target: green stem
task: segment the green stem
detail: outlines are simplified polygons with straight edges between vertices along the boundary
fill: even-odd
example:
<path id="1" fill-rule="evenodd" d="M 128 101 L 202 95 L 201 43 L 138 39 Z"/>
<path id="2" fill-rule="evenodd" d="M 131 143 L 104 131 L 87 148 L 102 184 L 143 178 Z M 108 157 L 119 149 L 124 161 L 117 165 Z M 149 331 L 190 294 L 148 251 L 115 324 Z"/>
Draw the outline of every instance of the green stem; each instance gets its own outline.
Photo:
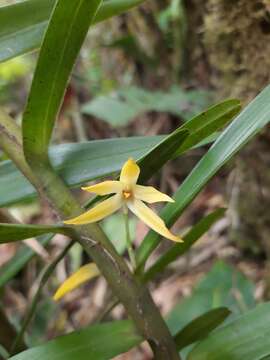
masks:
<path id="1" fill-rule="evenodd" d="M 96 224 L 89 224 L 87 225 L 74 227 L 74 234 L 73 238 L 78 240 L 89 255 L 97 265 L 110 285 L 114 294 L 124 305 L 129 315 L 133 320 L 138 330 L 149 343 L 154 354 L 155 360 L 178 360 L 180 359 L 173 339 L 158 309 L 154 303 L 147 288 L 138 281 L 130 271 L 125 261 L 116 251 L 114 247 L 100 227 Z M 83 210 L 67 187 L 51 166 L 47 155 L 31 154 L 27 160 L 29 165 L 25 161 L 22 149 L 19 145 L 21 144 L 21 137 L 9 132 L 11 119 L 6 115 L 4 117 L 5 127 L 3 124 L 0 112 L 0 144 L 3 149 L 40 193 L 42 197 L 47 199 L 51 205 L 62 218 L 69 218 L 80 214 Z M 15 149 L 13 144 L 17 144 Z"/>
<path id="2" fill-rule="evenodd" d="M 11 355 L 19 351 L 18 346 L 21 343 L 25 333 L 34 315 L 43 289 L 51 275 L 55 269 L 57 265 L 65 256 L 73 245 L 74 243 L 72 240 L 58 255 L 50 264 L 46 266 L 41 275 L 39 284 L 38 288 L 28 309 L 24 318 L 21 328 L 16 337 L 12 345 L 11 350 Z"/>
<path id="3" fill-rule="evenodd" d="M 128 210 L 129 209 L 125 208 L 123 210 L 123 215 L 125 227 L 126 237 L 126 243 L 127 249 L 132 267 L 133 270 L 137 269 L 136 268 L 136 262 L 135 255 L 133 250 L 131 238 L 130 234 L 129 223 Z"/>

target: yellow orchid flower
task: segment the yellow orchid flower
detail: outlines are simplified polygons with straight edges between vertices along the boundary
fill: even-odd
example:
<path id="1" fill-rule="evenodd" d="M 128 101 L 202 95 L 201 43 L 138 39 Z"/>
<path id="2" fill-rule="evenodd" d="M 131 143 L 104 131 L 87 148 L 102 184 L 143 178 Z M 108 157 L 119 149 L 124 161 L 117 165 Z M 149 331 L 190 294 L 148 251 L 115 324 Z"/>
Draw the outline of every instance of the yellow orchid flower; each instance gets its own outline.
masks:
<path id="1" fill-rule="evenodd" d="M 170 231 L 166 226 L 163 220 L 148 207 L 143 203 L 153 203 L 165 201 L 166 202 L 174 202 L 174 200 L 167 195 L 159 191 L 153 187 L 138 185 L 137 182 L 140 172 L 140 168 L 133 159 L 129 159 L 123 166 L 121 172 L 119 181 L 106 181 L 87 187 L 82 187 L 83 190 L 100 195 L 115 194 L 79 216 L 63 222 L 66 224 L 71 225 L 82 225 L 99 221 L 110 215 L 122 207 L 125 209 L 127 208 L 152 229 L 164 237 L 176 242 L 180 242 L 184 241 L 180 237 L 173 234 Z"/>
<path id="2" fill-rule="evenodd" d="M 57 301 L 61 299 L 64 296 L 87 281 L 92 279 L 100 275 L 100 273 L 97 267 L 94 263 L 90 263 L 86 265 L 85 265 L 78 269 L 78 271 L 77 271 L 64 281 L 64 282 L 58 289 L 55 293 L 53 297 L 54 300 Z"/>

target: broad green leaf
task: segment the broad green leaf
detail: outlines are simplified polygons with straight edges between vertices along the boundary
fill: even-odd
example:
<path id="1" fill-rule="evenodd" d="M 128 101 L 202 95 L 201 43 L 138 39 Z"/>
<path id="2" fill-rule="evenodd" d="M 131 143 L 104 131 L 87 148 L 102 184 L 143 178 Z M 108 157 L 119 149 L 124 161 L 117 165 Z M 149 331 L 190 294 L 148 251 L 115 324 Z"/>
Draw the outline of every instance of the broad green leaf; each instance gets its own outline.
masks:
<path id="1" fill-rule="evenodd" d="M 133 347 L 138 345 L 144 340 L 137 333 L 135 328 L 131 321 L 115 321 L 113 322 L 90 326 L 82 330 L 74 332 L 64 336 L 62 336 L 50 341 L 43 345 L 32 348 L 10 358 L 10 360 L 75 360 L 84 360 L 88 359 L 99 360 L 109 360 L 122 353 L 126 352 Z"/>
<path id="2" fill-rule="evenodd" d="M 270 344 L 269 340 L 270 336 L 270 302 L 258 305 L 255 309 L 248 312 L 238 318 L 227 325 L 217 330 L 211 334 L 204 340 L 199 343 L 190 353 L 187 360 L 230 360 L 258 360 L 266 356 L 270 355 Z"/>
<path id="3" fill-rule="evenodd" d="M 7 282 L 14 278 L 25 266 L 36 254 L 32 249 L 27 246 L 23 244 L 20 248 L 12 258 L 6 263 L 2 266 L 0 268 L 0 289 L 4 286 L 5 286 Z M 44 246 L 48 245 L 48 244 L 53 237 L 54 235 L 48 234 L 50 235 L 44 235 L 37 238 L 37 239 L 43 247 Z"/>
<path id="4" fill-rule="evenodd" d="M 104 177 L 119 172 L 124 162 L 130 157 L 135 159 L 139 159 L 145 155 L 165 137 L 163 136 L 154 136 L 152 137 L 138 137 L 111 139 L 92 141 L 81 143 L 65 144 L 51 147 L 49 154 L 52 163 L 55 169 L 70 187 L 74 187 L 79 186 L 89 181 Z M 5 161 L 0 163 L 0 206 L 4 207 L 23 200 L 27 200 L 33 198 L 37 195 L 35 190 L 32 186 L 11 161 Z"/>
<path id="5" fill-rule="evenodd" d="M 24 153 L 27 160 L 32 159 L 46 159 L 50 140 L 56 117 L 60 107 L 69 77 L 78 54 L 89 28 L 92 22 L 95 17 L 102 0 L 80 0 L 67 2 L 66 0 L 58 0 L 53 12 L 43 41 L 26 108 L 24 112 L 22 125 L 23 131 L 23 137 Z"/>
<path id="6" fill-rule="evenodd" d="M 148 281 L 152 279 L 155 275 L 163 271 L 166 266 L 177 259 L 179 257 L 186 253 L 190 248 L 201 236 L 207 232 L 212 225 L 222 217 L 224 216 L 226 209 L 220 208 L 211 213 L 202 219 L 190 229 L 188 233 L 183 237 L 184 243 L 172 245 L 170 249 L 158 258 L 156 262 L 143 274 L 143 281 Z"/>
<path id="7" fill-rule="evenodd" d="M 0 243 L 7 243 L 26 239 L 49 233 L 58 233 L 67 234 L 69 230 L 63 226 L 59 225 L 37 225 L 15 224 L 6 224 L 0 223 Z"/>
<path id="8" fill-rule="evenodd" d="M 0 21 L 1 25 L 0 34 L 0 62 L 2 62 L 30 51 L 36 50 L 40 47 L 43 36 L 48 24 L 48 20 L 56 0 L 26 0 L 12 5 L 0 7 Z M 101 6 L 93 22 L 95 24 L 122 13 L 142 3 L 145 0 L 110 0 L 104 2 Z"/>
<path id="9" fill-rule="evenodd" d="M 236 315 L 240 314 L 256 306 L 254 295 L 254 286 L 251 281 L 246 278 L 240 271 L 223 262 L 219 261 L 212 268 L 196 286 L 193 291 L 192 295 L 182 300 L 172 309 L 167 318 L 167 323 L 172 333 L 175 334 L 189 323 L 193 319 L 204 314 L 206 312 L 219 307 L 226 307 Z"/>
<path id="10" fill-rule="evenodd" d="M 270 121 L 270 86 L 268 86 L 245 108 L 223 132 L 195 167 L 176 192 L 174 196 L 175 203 L 166 206 L 160 214 L 168 226 L 172 226 L 174 222 L 178 219 L 180 215 L 205 185 L 228 160 L 236 153 Z M 150 231 L 145 238 L 137 253 L 137 261 L 142 267 L 152 252 L 160 242 L 159 236 L 155 232 Z"/>
<path id="11" fill-rule="evenodd" d="M 189 323 L 174 336 L 174 340 L 179 351 L 187 346 L 204 338 L 213 330 L 223 323 L 226 318 L 232 313 L 225 307 L 220 307 L 209 311 L 194 319 Z"/>
<path id="12" fill-rule="evenodd" d="M 129 121 L 140 115 L 142 113 L 151 111 L 164 112 L 168 112 L 181 117 L 186 120 L 204 108 L 209 104 L 209 93 L 202 91 L 201 92 L 197 91 L 197 95 L 195 99 L 193 95 L 194 91 L 185 91 L 179 87 L 173 87 L 165 92 L 163 91 L 151 91 L 133 86 L 117 90 L 108 95 L 103 95 L 94 99 L 82 107 L 82 111 L 83 113 L 92 115 L 104 120 L 114 127 L 123 126 L 127 125 Z M 203 123 L 203 118 L 200 126 L 204 126 Z"/>

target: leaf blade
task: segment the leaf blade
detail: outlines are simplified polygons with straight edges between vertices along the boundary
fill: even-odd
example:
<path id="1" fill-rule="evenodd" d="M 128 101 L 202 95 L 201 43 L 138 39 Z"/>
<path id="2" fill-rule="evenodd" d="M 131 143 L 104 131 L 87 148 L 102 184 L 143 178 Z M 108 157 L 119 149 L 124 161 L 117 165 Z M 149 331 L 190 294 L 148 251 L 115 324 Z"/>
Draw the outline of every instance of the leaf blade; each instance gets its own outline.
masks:
<path id="1" fill-rule="evenodd" d="M 77 360 L 93 359 L 98 360 L 108 360 L 122 353 L 139 344 L 143 339 L 138 335 L 134 326 L 131 321 L 116 321 L 114 322 L 91 326 L 79 331 L 74 332 L 67 335 L 62 336 L 50 341 L 45 344 L 23 352 L 10 358 L 12 360 L 48 360 L 73 360 L 75 355 Z"/>
<path id="2" fill-rule="evenodd" d="M 0 34 L 0 62 L 2 62 L 31 51 L 36 50 L 40 47 L 44 33 L 48 25 L 48 20 L 55 4 L 56 0 L 30 0 L 6 6 L 0 7 L 0 21 L 1 25 Z M 92 24 L 96 24 L 109 18 L 120 14 L 142 3 L 145 0 L 111 0 L 103 3 Z"/>
<path id="3" fill-rule="evenodd" d="M 59 225 L 37 225 L 15 224 L 6 224 L 0 223 L 0 244 L 23 240 L 26 239 L 46 234 L 52 233 L 56 234 L 57 233 L 67 234 L 68 229 L 63 226 Z"/>
<path id="4" fill-rule="evenodd" d="M 165 137 L 161 136 L 154 137 L 140 137 L 99 140 L 76 144 L 64 144 L 50 147 L 49 155 L 53 166 L 67 184 L 71 187 L 79 186 L 87 182 L 119 172 L 124 162 L 130 157 L 138 159 L 145 155 L 151 148 L 157 145 Z M 37 195 L 35 189 L 19 171 L 10 160 L 0 163 L 0 206 L 3 207 L 11 205 L 17 202 L 34 199 Z"/>
<path id="5" fill-rule="evenodd" d="M 215 173 L 238 151 L 270 121 L 270 86 L 268 86 L 247 106 L 221 134 L 209 150 L 203 157 L 178 189 L 174 197 L 175 203 L 165 207 L 161 213 L 162 218 L 164 219 L 168 226 L 172 226 L 175 221 Z M 159 237 L 153 232 L 149 232 L 137 252 L 137 261 L 140 266 L 143 266 L 152 252 L 160 242 Z"/>
<path id="6" fill-rule="evenodd" d="M 270 354 L 270 345 L 269 341 L 270 331 L 270 302 L 258 306 L 253 310 L 249 311 L 234 321 L 210 334 L 208 338 L 201 342 L 192 350 L 188 356 L 188 360 L 205 360 L 211 358 L 211 360 L 225 360 L 229 359 L 242 360 L 258 360 Z"/>
<path id="7" fill-rule="evenodd" d="M 23 142 L 24 152 L 26 159 L 38 159 L 42 158 L 47 159 L 48 148 L 56 117 L 59 110 L 72 68 L 76 59 L 84 39 L 101 3 L 102 0 L 79 0 L 67 3 L 63 0 L 58 0 L 55 6 L 43 41 L 31 88 L 26 108 L 24 112 L 22 125 L 23 133 Z"/>
<path id="8" fill-rule="evenodd" d="M 200 220 L 198 223 L 194 225 L 191 229 L 183 238 L 184 242 L 181 244 L 176 244 L 174 245 L 156 260 L 156 261 L 143 275 L 143 281 L 148 281 L 152 279 L 157 273 L 161 272 L 165 269 L 167 265 L 174 261 L 180 256 L 187 252 L 190 248 L 204 233 L 208 231 L 211 226 L 222 217 L 224 216 L 226 209 L 221 208 L 216 210 Z"/>
<path id="9" fill-rule="evenodd" d="M 18 274 L 24 267 L 36 254 L 31 248 L 23 244 L 22 245 L 22 246 L 10 260 L 2 266 L 0 268 L 0 289 L 4 286 Z M 37 239 L 43 247 L 44 246 L 48 245 L 48 244 L 53 237 L 55 235 L 47 234 L 49 235 L 44 235 L 37 238 Z"/>
<path id="10" fill-rule="evenodd" d="M 210 332 L 220 325 L 232 312 L 225 307 L 220 307 L 211 310 L 199 316 L 194 319 L 183 328 L 174 335 L 174 340 L 179 351 L 187 346 L 192 344 L 202 339 L 207 336 Z"/>

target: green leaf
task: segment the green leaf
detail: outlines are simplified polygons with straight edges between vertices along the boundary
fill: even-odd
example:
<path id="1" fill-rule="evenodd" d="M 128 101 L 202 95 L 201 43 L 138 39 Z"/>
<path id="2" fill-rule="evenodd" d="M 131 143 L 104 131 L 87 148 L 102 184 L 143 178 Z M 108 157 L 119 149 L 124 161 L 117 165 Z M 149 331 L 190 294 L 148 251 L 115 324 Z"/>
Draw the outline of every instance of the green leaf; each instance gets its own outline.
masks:
<path id="1" fill-rule="evenodd" d="M 47 21 L 50 15 L 52 9 L 55 3 L 55 0 L 32 0 L 1 7 L 0 10 L 0 21 L 1 25 L 0 34 L 0 62 L 5 61 L 21 54 L 31 51 L 36 48 L 37 38 L 40 45 L 42 37 L 47 25 Z"/>
<path id="2" fill-rule="evenodd" d="M 165 137 L 163 136 L 155 136 L 151 137 L 138 137 L 111 139 L 92 141 L 81 143 L 65 144 L 51 147 L 49 154 L 52 163 L 54 167 L 67 184 L 71 187 L 79 186 L 89 181 L 113 174 L 119 172 L 124 162 L 130 157 L 138 159 L 145 155 Z M 35 190 L 32 186 L 11 161 L 5 161 L 0 163 L 0 206 L 4 207 L 23 200 L 27 200 L 33 198 L 37 195 Z"/>
<path id="3" fill-rule="evenodd" d="M 22 123 L 24 152 L 26 159 L 33 159 L 38 160 L 47 158 L 48 147 L 57 114 L 59 110 L 71 71 L 83 42 L 90 26 L 102 1 L 103 0 L 78 0 L 66 3 L 66 0 L 58 0 L 55 7 L 46 32 L 42 45 L 29 96 Z"/>
<path id="4" fill-rule="evenodd" d="M 52 164 L 56 170 L 69 186 L 73 187 L 81 185 L 88 181 L 94 180 L 120 171 L 121 167 L 126 160 L 131 157 L 137 160 L 142 158 L 155 147 L 168 137 L 172 137 L 173 143 L 178 141 L 178 132 L 188 125 L 190 130 L 196 132 L 199 127 L 199 122 L 195 121 L 199 116 L 190 121 L 194 124 L 190 126 L 188 122 L 179 128 L 172 134 L 165 136 L 139 137 L 124 138 L 100 140 L 76 144 L 67 144 L 55 146 L 51 148 L 49 153 Z M 23 200 L 27 200 L 36 197 L 35 189 L 30 184 L 10 161 L 0 162 L 0 206 L 7 206 Z M 220 118 L 222 118 L 232 111 L 234 104 L 234 100 L 229 100 L 216 105 L 209 109 L 211 122 L 220 123 Z M 174 157 L 175 152 L 179 153 L 180 141 L 179 146 L 171 153 L 169 157 Z M 148 171 L 142 161 L 143 173 Z M 211 116 L 212 109 L 215 109 L 216 117 Z M 166 154 L 166 142 L 162 145 Z M 203 121 L 207 127 L 208 120 Z M 147 179 L 142 173 L 142 178 Z M 156 147 L 155 153 L 156 155 L 158 150 Z M 211 134 L 207 132 L 208 137 Z M 202 144 L 201 142 L 195 146 Z M 156 157 L 155 162 L 159 158 Z M 165 140 L 170 142 L 170 139 Z M 238 103 L 234 105 L 237 107 Z"/>
<path id="5" fill-rule="evenodd" d="M 219 261 L 212 268 L 196 286 L 193 291 L 192 295 L 180 301 L 169 314 L 167 318 L 167 323 L 173 335 L 176 333 L 187 325 L 190 321 L 190 320 L 202 315 L 206 312 L 218 307 L 227 307 L 233 314 L 237 315 L 246 311 L 256 305 L 254 294 L 254 284 L 249 280 L 239 271 L 223 262 Z"/>
<path id="6" fill-rule="evenodd" d="M 229 99 L 215 105 L 211 107 L 207 110 L 194 117 L 190 120 L 184 124 L 183 128 L 187 129 L 190 133 L 190 135 L 182 145 L 179 149 L 175 155 L 176 156 L 184 152 L 199 143 L 204 139 L 213 134 L 218 130 L 219 130 L 233 119 L 233 118 L 241 109 L 241 105 L 239 101 L 235 99 Z"/>
<path id="7" fill-rule="evenodd" d="M 0 34 L 0 62 L 2 62 L 33 50 L 36 50 L 40 47 L 43 36 L 48 24 L 48 20 L 56 0 L 29 0 L 7 6 L 0 7 L 0 21 L 1 25 Z M 93 22 L 95 24 L 122 13 L 142 3 L 145 0 L 110 0 L 104 2 L 101 6 Z"/>
<path id="8" fill-rule="evenodd" d="M 172 159 L 175 155 L 180 153 L 179 150 L 184 142 L 189 136 L 189 131 L 185 128 L 185 124 L 178 128 L 172 133 L 168 135 L 158 143 L 158 144 L 148 151 L 148 153 L 139 158 L 138 162 L 141 168 L 141 173 L 138 181 L 142 183 L 148 180 L 151 176 L 161 169 L 164 164 L 168 161 Z M 226 111 L 231 113 L 232 108 L 239 107 L 239 102 L 236 100 L 228 100 L 217 105 L 210 109 L 211 116 L 211 120 L 213 113 L 212 109 L 214 108 L 216 113 L 219 115 L 214 119 L 219 121 L 219 127 L 220 125 L 219 117 L 224 117 L 224 114 L 227 114 Z M 203 132 L 205 137 L 206 135 L 206 139 L 201 139 L 197 144 L 194 140 L 193 145 L 196 146 L 203 143 L 208 140 L 212 130 Z M 198 122 L 191 118 L 192 124 L 189 129 L 194 132 L 198 130 Z M 85 206 L 87 208 L 91 206 L 97 202 L 101 198 L 98 196 L 90 200 Z M 226 117 L 226 121 L 228 121 L 228 117 Z M 204 123 L 208 126 L 207 122 Z M 200 130 L 202 128 L 200 124 Z M 211 127 L 213 130 L 213 125 Z"/>
<path id="9" fill-rule="evenodd" d="M 174 195 L 175 203 L 166 206 L 160 214 L 168 226 L 172 226 L 186 207 L 189 205 L 194 198 L 223 165 L 268 123 L 270 119 L 270 86 L 268 86 L 245 108 L 223 132 L 220 136 L 191 172 Z M 159 236 L 155 232 L 150 231 L 145 238 L 137 252 L 137 261 L 142 267 L 152 252 L 160 242 Z"/>
<path id="10" fill-rule="evenodd" d="M 126 248 L 126 233 L 125 228 L 123 222 L 123 214 L 121 213 L 117 213 L 112 216 L 106 218 L 102 221 L 101 226 L 104 231 L 107 235 L 119 254 L 123 254 L 125 252 Z M 135 217 L 129 219 L 129 225 L 131 235 L 136 233 L 136 221 Z"/>
<path id="11" fill-rule="evenodd" d="M 214 106 L 188 121 L 170 134 L 146 154 L 139 162 L 141 169 L 141 173 L 139 178 L 139 182 L 144 182 L 150 178 L 154 174 L 169 160 L 189 149 L 189 146 L 193 147 L 197 145 L 212 134 L 224 124 L 224 119 L 227 123 L 239 110 L 239 100 L 227 100 Z M 182 147 L 190 138 L 191 140 L 186 146 Z M 208 118 L 207 114 L 209 114 L 209 120 Z"/>
<path id="12" fill-rule="evenodd" d="M 204 91 L 198 92 L 195 99 L 193 95 L 194 91 L 185 91 L 179 87 L 173 87 L 166 91 L 151 91 L 138 87 L 132 86 L 115 91 L 110 94 L 100 96 L 85 104 L 82 108 L 83 113 L 92 115 L 104 120 L 114 127 L 125 126 L 130 121 L 142 113 L 151 111 L 164 112 L 168 112 L 186 119 L 205 108 L 209 103 L 209 93 Z"/>
<path id="13" fill-rule="evenodd" d="M 74 332 L 64 336 L 62 336 L 50 341 L 45 344 L 23 352 L 10 358 L 10 360 L 75 360 L 84 360 L 88 359 L 99 360 L 108 360 L 122 353 L 126 352 L 133 347 L 139 345 L 143 340 L 137 333 L 135 328 L 131 321 L 117 321 L 113 322 L 90 326 L 82 330 Z"/>
<path id="14" fill-rule="evenodd" d="M 226 209 L 220 208 L 209 214 L 198 222 L 198 223 L 191 228 L 187 234 L 183 237 L 184 243 L 172 245 L 170 249 L 157 259 L 157 260 L 143 275 L 143 281 L 147 282 L 153 278 L 157 274 L 163 271 L 166 266 L 177 259 L 179 257 L 186 253 L 190 248 L 201 236 L 207 232 L 212 225 L 222 217 L 224 216 Z"/>
<path id="15" fill-rule="evenodd" d="M 213 330 L 219 326 L 232 312 L 225 307 L 220 307 L 215 309 L 211 310 L 196 318 L 189 323 L 174 336 L 174 340 L 179 351 L 187 346 L 204 338 Z"/>
<path id="16" fill-rule="evenodd" d="M 25 266 L 36 254 L 32 249 L 27 246 L 23 244 L 20 248 L 12 258 L 6 263 L 2 266 L 0 268 L 0 289 L 4 286 L 5 286 L 7 282 L 14 278 Z M 53 237 L 54 235 L 48 234 L 50 235 L 44 235 L 37 238 L 37 239 L 40 243 L 42 246 L 46 246 L 50 241 Z"/>
<path id="17" fill-rule="evenodd" d="M 269 340 L 270 336 L 270 303 L 269 302 L 257 306 L 254 310 L 251 310 L 229 324 L 217 330 L 211 334 L 204 340 L 199 343 L 191 352 L 188 357 L 188 360 L 226 360 L 230 359 L 237 360 L 258 360 L 270 354 L 270 344 Z"/>
<path id="18" fill-rule="evenodd" d="M 6 224 L 0 223 L 0 244 L 12 242 L 26 239 L 49 233 L 58 233 L 67 234 L 69 230 L 63 226 L 59 225 L 36 225 L 14 224 Z"/>
<path id="19" fill-rule="evenodd" d="M 103 21 L 115 16 L 119 15 L 139 5 L 145 1 L 146 0 L 108 0 L 103 2 L 92 24 L 96 24 Z"/>
<path id="20" fill-rule="evenodd" d="M 165 163 L 171 160 L 172 156 L 187 138 L 189 134 L 188 130 L 183 129 L 179 128 L 171 134 L 167 136 L 151 149 L 140 159 L 139 159 L 138 163 L 141 169 L 139 179 L 139 183 L 143 183 L 149 179 L 149 178 L 155 174 L 162 168 Z"/>

